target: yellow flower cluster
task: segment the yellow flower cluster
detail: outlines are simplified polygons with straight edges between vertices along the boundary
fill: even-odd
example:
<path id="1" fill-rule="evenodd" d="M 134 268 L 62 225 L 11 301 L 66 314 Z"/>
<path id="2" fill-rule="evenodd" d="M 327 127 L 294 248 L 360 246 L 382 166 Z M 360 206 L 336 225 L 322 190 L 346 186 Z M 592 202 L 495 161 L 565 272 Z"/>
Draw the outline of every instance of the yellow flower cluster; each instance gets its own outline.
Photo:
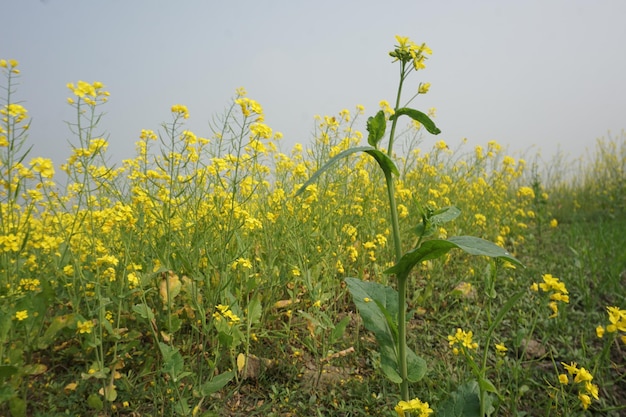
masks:
<path id="1" fill-rule="evenodd" d="M 573 382 L 579 386 L 578 397 L 584 410 L 587 410 L 591 403 L 591 398 L 598 400 L 599 398 L 599 390 L 597 385 L 592 383 L 593 377 L 589 371 L 582 367 L 578 368 L 576 363 L 567 364 L 563 362 L 561 363 L 567 372 L 559 375 L 559 382 L 566 386 L 569 382 L 569 376 L 573 376 Z"/>
<path id="2" fill-rule="evenodd" d="M 399 417 L 404 417 L 406 413 L 414 413 L 415 411 L 417 417 L 427 417 L 434 412 L 429 406 L 428 402 L 422 402 L 419 398 L 415 398 L 408 401 L 401 401 L 395 406 L 395 410 Z"/>
<path id="3" fill-rule="evenodd" d="M 229 324 L 230 325 L 237 324 L 242 320 L 238 316 L 231 311 L 229 306 L 224 305 L 220 305 L 215 306 L 217 311 L 213 313 L 213 317 L 217 320 L 227 319 Z"/>
<path id="4" fill-rule="evenodd" d="M 425 60 L 427 59 L 427 55 L 432 55 L 432 50 L 424 43 L 417 45 L 407 37 L 396 35 L 395 37 L 398 44 L 394 50 L 389 53 L 390 56 L 394 58 L 394 62 L 398 60 L 404 63 L 409 62 L 413 62 L 413 68 L 417 70 L 425 68 Z"/>
<path id="5" fill-rule="evenodd" d="M 188 119 L 189 117 L 189 113 L 187 107 L 184 105 L 178 104 L 171 106 L 171 113 L 183 117 L 184 119 Z"/>
<path id="6" fill-rule="evenodd" d="M 557 302 L 569 303 L 569 297 L 567 289 L 564 283 L 557 278 L 552 276 L 551 274 L 544 274 L 542 278 L 544 282 L 539 284 L 533 283 L 530 289 L 536 292 L 540 289 L 544 292 L 552 292 L 550 295 L 550 301 L 548 305 L 553 313 L 549 318 L 555 318 L 558 314 L 558 306 Z"/>
<path id="7" fill-rule="evenodd" d="M 621 309 L 615 306 L 608 306 L 607 309 L 609 324 L 605 327 L 601 325 L 596 328 L 596 333 L 598 337 L 602 338 L 605 332 L 612 333 L 621 333 L 620 338 L 623 343 L 626 344 L 626 310 Z"/>
<path id="8" fill-rule="evenodd" d="M 17 60 L 13 59 L 9 59 L 8 61 L 5 59 L 0 59 L 0 68 L 7 70 L 11 73 L 15 74 L 19 74 L 19 69 L 16 68 L 19 64 Z"/>
<path id="9" fill-rule="evenodd" d="M 460 351 L 457 346 L 461 346 L 464 352 L 467 350 L 474 350 L 478 348 L 478 344 L 472 340 L 473 338 L 473 331 L 465 332 L 461 328 L 457 328 L 454 335 L 448 335 L 449 347 L 453 347 L 453 352 L 456 356 Z"/>
<path id="10" fill-rule="evenodd" d="M 76 84 L 68 82 L 67 87 L 78 99 L 83 101 L 90 106 L 96 106 L 98 102 L 103 103 L 107 101 L 110 94 L 108 91 L 104 90 L 104 85 L 98 81 L 90 83 L 80 80 Z M 75 104 L 75 99 L 71 97 L 67 99 L 69 104 Z"/>

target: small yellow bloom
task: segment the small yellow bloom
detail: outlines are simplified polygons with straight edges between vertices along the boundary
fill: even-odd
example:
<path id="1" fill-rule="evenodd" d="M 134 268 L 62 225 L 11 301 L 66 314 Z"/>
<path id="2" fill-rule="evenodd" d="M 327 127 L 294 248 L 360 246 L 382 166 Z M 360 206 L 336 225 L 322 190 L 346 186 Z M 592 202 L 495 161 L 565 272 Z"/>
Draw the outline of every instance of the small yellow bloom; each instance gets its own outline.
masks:
<path id="1" fill-rule="evenodd" d="M 495 344 L 495 346 L 497 353 L 502 354 L 504 354 L 509 349 L 503 344 Z"/>
<path id="2" fill-rule="evenodd" d="M 588 395 L 581 393 L 579 393 L 578 397 L 581 402 L 583 409 L 587 410 L 589 406 L 591 403 L 591 399 Z"/>
<path id="3" fill-rule="evenodd" d="M 406 412 L 413 414 L 414 411 L 417 417 L 426 417 L 433 413 L 433 411 L 429 406 L 428 402 L 423 402 L 417 398 L 415 398 L 409 401 L 401 401 L 396 405 L 395 410 L 400 417 L 404 417 Z"/>
<path id="4" fill-rule="evenodd" d="M 91 333 L 94 326 L 93 321 L 88 320 L 86 321 L 78 321 L 77 324 L 77 329 L 78 333 L 82 334 L 87 333 L 87 334 Z"/>
<path id="5" fill-rule="evenodd" d="M 22 321 L 28 318 L 29 317 L 28 312 L 27 310 L 20 310 L 22 311 L 17 311 L 15 314 L 15 319 L 19 321 Z"/>
<path id="6" fill-rule="evenodd" d="M 603 338 L 604 332 L 605 334 L 605 329 L 602 325 L 596 327 L 596 334 L 598 338 Z"/>
<path id="7" fill-rule="evenodd" d="M 557 219 L 552 219 L 549 224 L 551 228 L 556 228 L 558 226 L 558 222 Z"/>
<path id="8" fill-rule="evenodd" d="M 429 90 L 431 86 L 431 83 L 421 83 L 418 89 L 418 93 L 421 94 L 426 94 Z"/>
<path id="9" fill-rule="evenodd" d="M 563 385 L 567 385 L 569 383 L 569 379 L 567 374 L 559 374 L 558 378 L 559 382 Z"/>

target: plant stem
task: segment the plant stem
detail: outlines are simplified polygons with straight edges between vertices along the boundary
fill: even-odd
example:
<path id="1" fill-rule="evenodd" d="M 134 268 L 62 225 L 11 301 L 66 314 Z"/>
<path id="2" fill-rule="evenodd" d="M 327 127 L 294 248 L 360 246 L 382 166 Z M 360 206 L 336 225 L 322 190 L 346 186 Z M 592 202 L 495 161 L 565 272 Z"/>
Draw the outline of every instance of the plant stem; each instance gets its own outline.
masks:
<path id="1" fill-rule="evenodd" d="M 402 401 L 409 401 L 408 373 L 406 347 L 406 288 L 408 274 L 403 273 L 397 276 L 398 284 L 398 336 L 397 345 L 399 371 L 402 381 L 400 387 Z M 397 208 L 395 197 L 395 189 L 391 172 L 386 172 L 385 177 L 390 207 L 391 222 L 395 253 L 396 262 L 398 262 L 402 256 L 402 250 Z M 400 106 L 400 102 L 403 83 L 406 74 L 405 69 L 405 64 L 402 63 L 400 73 L 400 78 L 396 100 L 394 108 L 396 111 Z M 389 140 L 388 151 L 388 156 L 392 158 L 397 117 L 392 122 Z"/>

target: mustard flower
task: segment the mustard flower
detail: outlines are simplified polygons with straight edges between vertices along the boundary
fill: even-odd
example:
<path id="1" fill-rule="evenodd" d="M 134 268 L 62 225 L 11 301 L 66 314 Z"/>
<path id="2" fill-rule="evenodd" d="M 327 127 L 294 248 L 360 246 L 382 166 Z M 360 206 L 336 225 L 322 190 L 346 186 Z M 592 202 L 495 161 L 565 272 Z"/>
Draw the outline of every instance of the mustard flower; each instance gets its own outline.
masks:
<path id="1" fill-rule="evenodd" d="M 20 310 L 22 311 L 17 311 L 15 314 L 15 319 L 19 321 L 22 321 L 28 318 L 29 317 L 28 312 L 27 310 Z"/>
<path id="2" fill-rule="evenodd" d="M 180 104 L 176 104 L 171 107 L 171 112 L 179 116 L 181 116 L 185 119 L 189 118 L 189 115 L 188 110 L 186 106 Z"/>
<path id="3" fill-rule="evenodd" d="M 626 332 L 626 311 L 614 306 L 608 306 L 607 309 L 608 316 L 610 324 L 606 328 L 606 332 L 613 333 L 617 331 Z"/>
<path id="4" fill-rule="evenodd" d="M 508 349 L 504 344 L 500 344 L 496 343 L 495 345 L 496 351 L 499 355 L 505 355 L 505 354 L 508 350 Z"/>
<path id="5" fill-rule="evenodd" d="M 395 406 L 395 410 L 400 417 L 404 417 L 407 412 L 411 413 L 416 412 L 418 417 L 426 417 L 433 413 L 433 410 L 429 406 L 428 402 L 423 402 L 417 398 L 415 398 L 408 401 L 401 401 Z"/>
<path id="6" fill-rule="evenodd" d="M 569 303 L 569 298 L 568 291 L 564 283 L 557 278 L 552 276 L 551 274 L 544 274 L 542 277 L 544 283 L 533 283 L 530 290 L 537 291 L 540 289 L 544 292 L 552 292 L 550 295 L 550 301 L 547 306 L 552 310 L 553 314 L 549 317 L 554 319 L 558 314 L 558 306 L 557 301 L 567 303 Z"/>
<path id="7" fill-rule="evenodd" d="M 54 175 L 54 169 L 53 162 L 47 158 L 38 157 L 31 160 L 30 164 L 33 170 L 38 173 L 44 178 L 51 179 Z"/>
<path id="8" fill-rule="evenodd" d="M 579 392 L 578 397 L 581 402 L 582 407 L 586 410 L 591 403 L 591 398 L 598 400 L 599 398 L 599 389 L 597 385 L 591 383 L 593 377 L 590 372 L 585 369 L 584 367 L 578 368 L 575 362 L 568 364 L 562 362 L 562 364 L 570 375 L 574 376 L 574 383 L 578 385 Z M 569 380 L 566 374 L 559 374 L 559 382 L 562 384 L 567 384 Z"/>
<path id="9" fill-rule="evenodd" d="M 581 402 L 583 409 L 587 410 L 589 406 L 591 403 L 591 399 L 588 394 L 580 393 L 579 392 L 578 397 Z"/>
<path id="10" fill-rule="evenodd" d="M 459 351 L 456 345 L 459 345 L 466 349 L 472 350 L 478 349 L 478 344 L 472 340 L 473 336 L 473 331 L 465 332 L 460 328 L 456 328 L 456 334 L 448 336 L 449 346 L 453 348 L 453 352 L 458 355 Z"/>
<path id="11" fill-rule="evenodd" d="M 519 188 L 517 194 L 518 198 L 524 198 L 533 199 L 535 198 L 535 194 L 533 189 L 532 188 L 527 186 L 524 186 Z"/>
<path id="12" fill-rule="evenodd" d="M 78 321 L 77 324 L 77 329 L 78 333 L 82 334 L 87 333 L 87 334 L 91 333 L 94 326 L 94 325 L 93 321 L 89 320 L 85 321 Z"/>
<path id="13" fill-rule="evenodd" d="M 431 83 L 420 83 L 418 90 L 418 93 L 421 94 L 426 94 L 429 90 L 431 86 Z"/>

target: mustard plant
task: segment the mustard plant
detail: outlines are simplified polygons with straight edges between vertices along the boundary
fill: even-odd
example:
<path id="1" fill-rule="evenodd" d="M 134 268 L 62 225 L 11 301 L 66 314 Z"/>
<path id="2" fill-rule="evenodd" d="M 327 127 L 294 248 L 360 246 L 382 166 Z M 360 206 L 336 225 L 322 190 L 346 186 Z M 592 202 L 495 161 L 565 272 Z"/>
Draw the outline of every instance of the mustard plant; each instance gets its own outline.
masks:
<path id="1" fill-rule="evenodd" d="M 407 284 L 411 270 L 422 262 L 442 257 L 455 247 L 470 254 L 487 256 L 504 260 L 520 265 L 518 261 L 502 248 L 483 239 L 467 236 L 451 237 L 447 239 L 428 239 L 439 226 L 456 218 L 460 211 L 454 206 L 439 208 L 424 207 L 415 215 L 415 232 L 418 238 L 415 247 L 407 252 L 403 250 L 399 224 L 398 207 L 396 201 L 394 176 L 400 175 L 394 160 L 394 144 L 399 119 L 404 115 L 422 125 L 431 134 L 439 134 L 440 130 L 427 114 L 406 106 L 417 96 L 428 92 L 430 83 L 421 83 L 416 92 L 405 105 L 401 102 L 405 82 L 411 73 L 425 68 L 425 63 L 432 51 L 426 44 L 415 44 L 406 37 L 396 36 L 397 44 L 390 55 L 399 66 L 399 83 L 393 107 L 382 101 L 383 110 L 368 119 L 367 124 L 369 146 L 353 147 L 334 156 L 300 188 L 299 193 L 303 193 L 323 172 L 340 160 L 356 153 L 363 152 L 374 158 L 384 174 L 395 258 L 395 265 L 384 272 L 395 277 L 397 289 L 373 282 L 363 281 L 356 278 L 345 278 L 348 288 L 368 330 L 373 331 L 381 350 L 381 370 L 388 379 L 399 385 L 401 405 L 411 401 L 409 385 L 422 379 L 426 372 L 426 362 L 407 346 Z M 426 407 L 405 408 L 401 406 L 397 409 L 398 415 L 417 410 L 420 416 L 432 413 L 426 402 Z M 389 123 L 390 129 L 386 151 L 379 148 Z M 481 388 L 488 385 L 486 381 L 480 380 Z"/>

